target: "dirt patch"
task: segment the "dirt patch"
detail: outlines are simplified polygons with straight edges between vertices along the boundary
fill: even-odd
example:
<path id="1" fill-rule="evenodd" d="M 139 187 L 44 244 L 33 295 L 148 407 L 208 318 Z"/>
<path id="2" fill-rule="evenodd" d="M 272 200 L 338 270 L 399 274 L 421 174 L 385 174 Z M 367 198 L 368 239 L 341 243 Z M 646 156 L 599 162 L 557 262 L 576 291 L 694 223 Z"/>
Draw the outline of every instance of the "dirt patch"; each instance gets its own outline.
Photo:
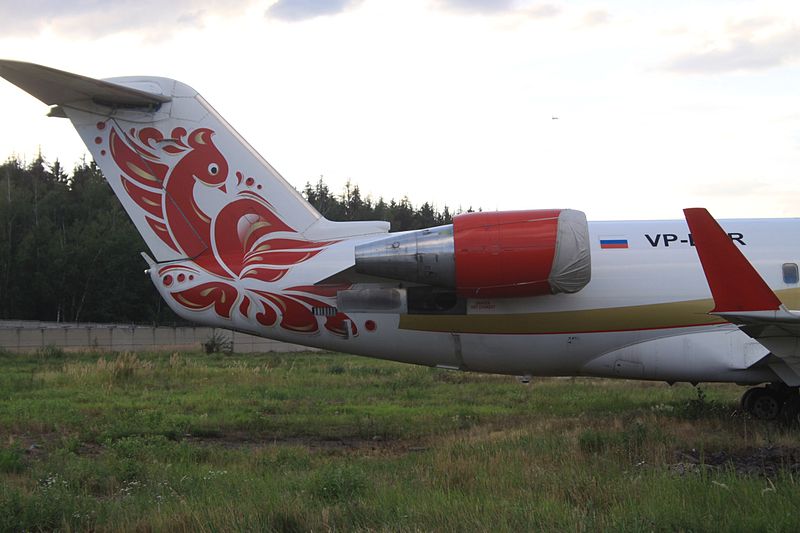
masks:
<path id="1" fill-rule="evenodd" d="M 337 438 L 327 438 L 308 436 L 289 437 L 281 436 L 257 435 L 247 432 L 230 432 L 225 434 L 202 436 L 186 435 L 180 440 L 194 444 L 219 446 L 234 449 L 243 448 L 256 449 L 279 445 L 293 445 L 307 448 L 312 452 L 331 454 L 383 455 L 393 456 L 424 451 L 428 448 L 427 442 L 387 439 L 377 436 L 370 438 L 347 437 Z"/>
<path id="2" fill-rule="evenodd" d="M 697 450 L 677 451 L 675 455 L 678 461 L 670 466 L 670 470 L 680 475 L 700 472 L 703 468 L 722 471 L 732 470 L 741 475 L 768 477 L 774 477 L 780 473 L 800 474 L 800 448 L 776 446 L 770 447 L 747 448 L 731 451 L 720 451 L 701 453 Z"/>
<path id="3" fill-rule="evenodd" d="M 217 446 L 230 449 L 246 449 L 255 450 L 277 445 L 306 447 L 310 452 L 332 455 L 386 456 L 396 456 L 425 451 L 431 446 L 428 442 L 417 440 L 400 440 L 375 436 L 371 438 L 346 437 L 338 438 L 328 438 L 309 436 L 301 436 L 293 437 L 266 435 L 243 431 L 223 432 L 204 435 L 195 435 L 189 434 L 178 436 L 176 440 L 202 446 Z M 3 445 L 21 449 L 29 459 L 43 459 L 53 450 L 63 445 L 65 434 L 51 432 L 35 434 L 27 433 L 0 436 L 0 441 Z M 79 442 L 72 451 L 78 455 L 87 456 L 97 456 L 103 453 L 107 447 L 93 442 Z"/>
<path id="4" fill-rule="evenodd" d="M 4 446 L 22 449 L 27 456 L 34 457 L 42 456 L 50 450 L 60 445 L 64 437 L 63 433 L 49 432 L 47 433 L 39 433 L 35 434 L 29 433 L 1 435 L 0 440 Z"/>

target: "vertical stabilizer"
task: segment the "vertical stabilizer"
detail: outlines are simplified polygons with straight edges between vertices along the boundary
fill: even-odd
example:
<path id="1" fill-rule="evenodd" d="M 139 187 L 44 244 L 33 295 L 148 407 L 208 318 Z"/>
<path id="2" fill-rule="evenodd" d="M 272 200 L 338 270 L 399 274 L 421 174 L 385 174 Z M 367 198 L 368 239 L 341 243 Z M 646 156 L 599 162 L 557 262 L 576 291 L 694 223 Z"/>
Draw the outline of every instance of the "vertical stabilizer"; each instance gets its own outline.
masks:
<path id="1" fill-rule="evenodd" d="M 341 253 L 334 250 L 343 238 L 389 231 L 387 222 L 331 222 L 324 218 L 290 185 L 193 89 L 175 80 L 155 77 L 131 77 L 97 80 L 32 64 L 0 60 L 0 75 L 53 107 L 50 114 L 70 119 L 150 249 L 154 260 L 147 258 L 152 281 L 173 309 L 189 320 L 279 335 L 318 335 L 323 329 L 332 335 L 349 338 L 357 329 L 329 303 L 335 300 L 335 289 L 314 287 L 315 283 L 353 265 L 352 253 L 343 242 Z M 310 261 L 324 254 L 325 260 Z"/>

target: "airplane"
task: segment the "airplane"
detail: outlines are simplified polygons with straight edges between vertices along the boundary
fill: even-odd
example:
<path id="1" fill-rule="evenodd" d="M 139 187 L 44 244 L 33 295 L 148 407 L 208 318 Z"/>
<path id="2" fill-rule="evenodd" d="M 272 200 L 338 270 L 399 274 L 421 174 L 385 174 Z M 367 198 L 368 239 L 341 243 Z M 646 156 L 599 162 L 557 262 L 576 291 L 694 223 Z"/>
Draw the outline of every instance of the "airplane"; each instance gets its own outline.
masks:
<path id="1" fill-rule="evenodd" d="M 740 219 L 717 221 L 703 208 L 687 209 L 683 220 L 588 222 L 583 211 L 560 209 L 459 213 L 449 225 L 390 234 L 387 221 L 334 222 L 323 217 L 191 87 L 172 79 L 147 76 L 94 79 L 30 63 L 0 59 L 0 75 L 50 106 L 49 116 L 69 118 L 149 248 L 146 271 L 161 296 L 178 315 L 193 322 L 319 348 L 446 369 L 515 375 L 527 381 L 533 376 L 591 376 L 672 382 L 729 382 L 750 386 L 742 396 L 742 408 L 754 417 L 767 420 L 800 412 L 800 313 L 789 309 L 800 309 L 800 219 Z"/>

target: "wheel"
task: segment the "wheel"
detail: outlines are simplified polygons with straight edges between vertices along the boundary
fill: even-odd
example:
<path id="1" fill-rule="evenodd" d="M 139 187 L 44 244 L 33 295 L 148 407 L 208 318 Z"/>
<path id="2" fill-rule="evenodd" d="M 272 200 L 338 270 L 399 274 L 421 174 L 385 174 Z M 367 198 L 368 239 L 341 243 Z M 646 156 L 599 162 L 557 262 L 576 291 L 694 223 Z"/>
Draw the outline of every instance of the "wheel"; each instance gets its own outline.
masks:
<path id="1" fill-rule="evenodd" d="M 754 417 L 761 420 L 775 420 L 780 414 L 784 398 L 777 391 L 766 388 L 751 389 L 748 399 L 746 399 L 750 407 L 748 411 Z"/>
<path id="2" fill-rule="evenodd" d="M 741 397 L 740 404 L 741 409 L 745 412 L 751 413 L 752 405 L 752 401 L 755 391 L 765 390 L 753 387 L 746 390 Z"/>

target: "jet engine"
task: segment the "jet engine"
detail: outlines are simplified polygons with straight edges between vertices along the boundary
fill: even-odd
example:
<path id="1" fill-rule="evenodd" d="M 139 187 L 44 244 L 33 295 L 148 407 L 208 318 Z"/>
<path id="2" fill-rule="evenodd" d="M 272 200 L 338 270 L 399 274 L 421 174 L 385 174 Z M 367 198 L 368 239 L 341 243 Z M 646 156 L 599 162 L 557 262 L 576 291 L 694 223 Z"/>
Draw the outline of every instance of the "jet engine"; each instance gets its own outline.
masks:
<path id="1" fill-rule="evenodd" d="M 355 270 L 360 273 L 414 283 L 453 289 L 460 297 L 497 298 L 534 296 L 548 294 L 577 292 L 589 282 L 591 274 L 588 226 L 584 212 L 559 209 L 500 212 L 477 212 L 458 215 L 453 220 L 453 224 L 393 235 L 387 238 L 355 246 Z"/>

